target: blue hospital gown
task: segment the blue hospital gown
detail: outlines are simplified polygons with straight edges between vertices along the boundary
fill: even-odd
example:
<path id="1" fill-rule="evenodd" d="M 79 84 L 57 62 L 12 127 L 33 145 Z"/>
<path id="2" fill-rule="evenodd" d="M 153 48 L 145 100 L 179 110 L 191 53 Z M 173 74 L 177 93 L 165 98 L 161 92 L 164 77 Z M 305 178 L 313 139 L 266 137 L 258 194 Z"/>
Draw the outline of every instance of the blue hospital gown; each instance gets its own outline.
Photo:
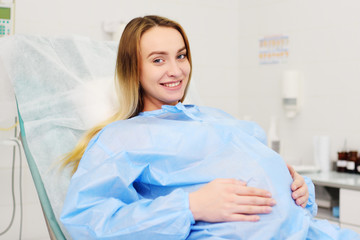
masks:
<path id="1" fill-rule="evenodd" d="M 324 220 L 314 220 L 312 214 L 317 213 L 312 182 L 306 179 L 310 190 L 309 204 L 305 209 L 296 205 L 291 197 L 290 187 L 292 180 L 285 163 L 281 157 L 265 145 L 266 137 L 262 129 L 253 122 L 240 121 L 217 109 L 179 104 L 175 106 L 164 106 L 159 110 L 144 112 L 133 118 L 109 124 L 91 140 L 75 174 L 73 175 L 61 216 L 61 221 L 74 239 L 149 239 L 153 240 L 198 239 L 216 240 L 231 239 L 315 239 L 360 239 L 353 231 L 340 229 Z M 259 222 L 225 222 L 219 223 L 195 222 L 189 207 L 188 194 L 216 178 L 235 178 L 246 182 L 248 186 L 269 190 L 277 202 L 270 214 L 263 214 Z"/>

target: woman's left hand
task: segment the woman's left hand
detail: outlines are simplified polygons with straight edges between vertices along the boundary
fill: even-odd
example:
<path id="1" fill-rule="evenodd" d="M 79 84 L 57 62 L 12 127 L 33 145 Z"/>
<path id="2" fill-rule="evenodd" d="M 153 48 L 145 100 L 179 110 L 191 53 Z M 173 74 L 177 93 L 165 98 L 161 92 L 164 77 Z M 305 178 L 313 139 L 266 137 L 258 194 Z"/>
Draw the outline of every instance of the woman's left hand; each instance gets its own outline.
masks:
<path id="1" fill-rule="evenodd" d="M 304 208 L 306 207 L 308 201 L 309 195 L 309 193 L 307 185 L 303 177 L 295 171 L 293 167 L 287 164 L 288 169 L 293 179 L 293 183 L 291 185 L 292 194 L 292 198 L 295 200 L 296 204 Z"/>

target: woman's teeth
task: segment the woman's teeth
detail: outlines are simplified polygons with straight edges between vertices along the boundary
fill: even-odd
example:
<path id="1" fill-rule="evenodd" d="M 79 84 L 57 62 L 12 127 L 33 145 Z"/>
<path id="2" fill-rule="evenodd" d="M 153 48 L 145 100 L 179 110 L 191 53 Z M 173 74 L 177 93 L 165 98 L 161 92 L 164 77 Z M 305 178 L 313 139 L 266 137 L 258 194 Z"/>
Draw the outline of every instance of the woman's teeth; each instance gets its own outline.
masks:
<path id="1" fill-rule="evenodd" d="M 179 85 L 180 84 L 180 80 L 179 82 L 171 83 L 164 83 L 163 85 L 167 87 L 175 87 Z"/>

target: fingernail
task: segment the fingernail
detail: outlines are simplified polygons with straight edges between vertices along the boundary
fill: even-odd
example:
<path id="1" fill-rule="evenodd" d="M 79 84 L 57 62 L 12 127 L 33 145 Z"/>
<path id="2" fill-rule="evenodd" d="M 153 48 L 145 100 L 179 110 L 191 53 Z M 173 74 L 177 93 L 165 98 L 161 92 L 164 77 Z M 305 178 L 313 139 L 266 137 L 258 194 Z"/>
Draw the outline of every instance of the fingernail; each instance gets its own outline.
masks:
<path id="1" fill-rule="evenodd" d="M 274 199 L 271 200 L 271 205 L 276 205 L 276 200 Z"/>

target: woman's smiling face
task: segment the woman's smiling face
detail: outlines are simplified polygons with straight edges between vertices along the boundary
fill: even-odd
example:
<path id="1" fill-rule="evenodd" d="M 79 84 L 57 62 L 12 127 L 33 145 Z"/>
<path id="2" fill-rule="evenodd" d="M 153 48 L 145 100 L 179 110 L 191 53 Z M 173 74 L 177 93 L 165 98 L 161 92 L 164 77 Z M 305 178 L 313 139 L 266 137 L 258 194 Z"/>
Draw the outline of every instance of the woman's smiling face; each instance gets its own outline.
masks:
<path id="1" fill-rule="evenodd" d="M 189 79 L 190 69 L 190 64 L 188 60 L 185 44 L 182 35 L 176 29 L 168 27 L 153 27 L 142 35 L 140 42 L 140 81 L 143 91 L 143 102 L 144 106 L 143 111 L 148 111 L 160 109 L 162 105 L 176 105 L 183 96 Z"/>

